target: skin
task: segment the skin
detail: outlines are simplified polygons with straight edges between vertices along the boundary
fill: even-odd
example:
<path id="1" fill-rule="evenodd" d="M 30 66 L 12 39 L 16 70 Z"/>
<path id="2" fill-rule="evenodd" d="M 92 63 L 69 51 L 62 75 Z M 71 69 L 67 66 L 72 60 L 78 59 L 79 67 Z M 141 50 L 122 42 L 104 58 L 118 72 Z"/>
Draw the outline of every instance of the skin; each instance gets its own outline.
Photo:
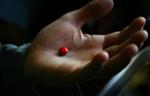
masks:
<path id="1" fill-rule="evenodd" d="M 81 27 L 88 22 L 104 16 L 112 10 L 113 4 L 113 0 L 92 0 L 91 2 L 81 8 L 77 10 L 72 11 L 65 14 L 61 17 L 41 30 L 35 38 L 32 43 L 27 54 L 25 68 L 25 75 L 27 79 L 33 83 L 37 84 L 48 85 L 55 85 L 53 86 L 80 83 L 90 80 L 94 79 L 96 77 L 101 78 L 104 76 L 112 76 L 118 72 L 126 66 L 134 55 L 139 51 L 139 46 L 141 46 L 148 37 L 147 32 L 143 28 L 145 24 L 145 18 L 139 17 L 132 21 L 131 24 L 120 31 L 111 33 L 106 35 L 90 35 L 82 32 Z M 62 47 L 67 47 L 70 51 L 64 56 L 58 56 L 58 50 Z"/>

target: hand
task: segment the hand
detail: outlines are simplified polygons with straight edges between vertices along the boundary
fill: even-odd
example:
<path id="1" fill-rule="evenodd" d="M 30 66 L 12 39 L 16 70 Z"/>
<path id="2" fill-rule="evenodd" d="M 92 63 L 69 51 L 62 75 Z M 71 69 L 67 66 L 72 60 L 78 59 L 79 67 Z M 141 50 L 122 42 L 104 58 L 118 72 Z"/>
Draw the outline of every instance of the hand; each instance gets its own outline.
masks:
<path id="1" fill-rule="evenodd" d="M 112 9 L 113 5 L 113 0 L 95 0 L 78 10 L 73 11 L 68 13 L 64 15 L 54 22 L 47 26 L 43 29 L 41 31 L 32 43 L 27 56 L 27 61 L 25 67 L 25 74 L 28 79 L 34 83 L 50 85 L 54 85 L 69 84 L 83 82 L 91 79 L 99 72 L 104 72 L 108 73 L 111 69 L 115 73 L 128 63 L 122 64 L 124 59 L 129 61 L 134 54 L 137 53 L 138 49 L 137 45 L 139 45 L 145 41 L 147 37 L 147 32 L 143 31 L 143 27 L 145 22 L 144 18 L 139 18 L 133 22 L 136 23 L 131 24 L 130 28 L 125 28 L 123 31 L 106 35 L 90 35 L 83 33 L 81 29 L 82 25 L 83 25 L 89 21 L 102 17 L 108 13 Z M 66 46 L 70 51 L 64 56 L 59 56 L 58 53 L 59 48 Z M 117 58 L 118 59 L 122 60 L 117 62 Z M 138 22 L 142 22 L 138 24 Z M 137 39 L 140 38 L 140 40 Z M 109 58 L 110 55 L 110 60 Z"/>
<path id="2" fill-rule="evenodd" d="M 105 39 L 104 48 L 109 54 L 110 58 L 104 65 L 103 69 L 101 70 L 99 75 L 102 75 L 102 73 L 104 77 L 112 76 L 120 71 L 121 71 L 121 69 L 125 67 L 136 53 L 140 50 L 138 49 L 141 48 L 144 42 L 148 37 L 148 35 L 147 31 L 143 29 L 145 25 L 146 21 L 144 17 L 139 17 L 135 19 L 134 19 L 129 26 L 126 27 L 121 31 L 116 32 L 106 35 Z"/>

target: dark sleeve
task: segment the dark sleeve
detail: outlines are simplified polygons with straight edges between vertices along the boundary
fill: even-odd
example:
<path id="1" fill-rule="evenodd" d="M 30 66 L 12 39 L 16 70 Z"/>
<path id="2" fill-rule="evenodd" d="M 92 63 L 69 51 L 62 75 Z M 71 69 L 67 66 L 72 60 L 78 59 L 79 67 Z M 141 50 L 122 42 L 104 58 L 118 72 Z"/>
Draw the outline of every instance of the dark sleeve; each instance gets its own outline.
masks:
<path id="1" fill-rule="evenodd" d="M 0 81 L 1 86 L 9 87 L 10 86 L 15 86 L 17 84 L 22 84 L 20 83 L 24 82 L 24 67 L 25 59 L 24 61 L 25 55 L 25 54 L 27 50 L 30 45 L 31 44 L 25 44 L 21 46 L 17 46 L 12 44 L 6 44 L 4 45 L 0 45 L 0 79 L 1 83 Z"/>

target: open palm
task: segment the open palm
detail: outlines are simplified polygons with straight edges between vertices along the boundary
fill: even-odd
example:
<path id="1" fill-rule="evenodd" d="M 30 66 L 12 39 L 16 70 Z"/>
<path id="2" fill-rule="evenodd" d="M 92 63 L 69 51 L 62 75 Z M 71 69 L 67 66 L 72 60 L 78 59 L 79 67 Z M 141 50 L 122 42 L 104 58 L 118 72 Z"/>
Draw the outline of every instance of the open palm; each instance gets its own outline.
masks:
<path id="1" fill-rule="evenodd" d="M 43 29 L 40 32 L 32 43 L 27 56 L 27 62 L 25 68 L 25 73 L 28 78 L 35 83 L 54 85 L 66 84 L 82 82 L 86 80 L 90 80 L 92 78 L 98 73 L 106 72 L 106 74 L 118 72 L 119 70 L 123 68 L 119 66 L 123 66 L 127 64 L 126 62 L 122 65 L 119 65 L 125 61 L 129 62 L 129 61 L 134 54 L 139 50 L 137 46 L 145 41 L 147 37 L 147 33 L 143 29 L 145 22 L 144 18 L 138 18 L 131 23 L 131 28 L 126 28 L 121 31 L 106 35 L 90 35 L 83 33 L 81 29 L 82 25 L 92 20 L 103 16 L 111 10 L 113 4 L 113 0 L 94 0 L 82 8 L 68 13 L 64 15 L 54 22 L 50 24 Z M 70 50 L 66 55 L 62 56 L 58 54 L 61 47 L 66 47 Z M 116 60 L 121 59 L 119 62 Z"/>

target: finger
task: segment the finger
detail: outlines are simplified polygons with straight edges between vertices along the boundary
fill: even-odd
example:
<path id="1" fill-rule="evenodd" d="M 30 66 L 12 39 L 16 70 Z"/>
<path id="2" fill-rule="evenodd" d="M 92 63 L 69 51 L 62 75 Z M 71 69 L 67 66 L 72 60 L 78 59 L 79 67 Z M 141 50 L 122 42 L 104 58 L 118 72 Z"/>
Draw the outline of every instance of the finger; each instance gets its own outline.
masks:
<path id="1" fill-rule="evenodd" d="M 131 45 L 126 46 L 122 51 L 113 57 L 107 62 L 106 63 L 103 68 L 103 70 L 99 73 L 102 75 L 112 76 L 113 75 L 117 73 L 121 70 L 128 64 L 131 59 L 138 51 L 138 47 L 134 44 L 129 44 Z M 104 73 L 106 74 L 103 74 Z"/>
<path id="2" fill-rule="evenodd" d="M 136 44 L 138 47 L 142 47 L 141 46 L 148 37 L 148 32 L 144 30 L 142 31 L 140 31 L 135 33 L 127 40 L 123 43 L 122 44 L 113 46 L 106 49 L 104 50 L 108 52 L 110 57 L 111 57 L 120 52 L 123 48 L 129 44 L 134 43 L 132 44 Z"/>
<path id="3" fill-rule="evenodd" d="M 78 26 L 81 26 L 89 21 L 99 18 L 105 15 L 112 9 L 113 5 L 113 0 L 92 0 L 92 1 L 83 7 L 79 9 L 69 13 L 70 14 L 66 14 L 70 17 L 71 22 L 73 21 L 74 24 Z"/>
<path id="4" fill-rule="evenodd" d="M 91 62 L 87 65 L 82 68 L 81 72 L 79 71 L 77 76 L 78 76 L 79 79 L 81 79 L 82 78 L 83 80 L 83 76 L 85 81 L 86 79 L 86 81 L 90 79 L 93 79 L 96 75 L 97 73 L 104 63 L 104 62 L 108 60 L 109 56 L 107 52 L 103 51 L 101 52 L 95 56 Z M 81 80 L 77 80 L 80 81 L 81 81 Z"/>
<path id="5" fill-rule="evenodd" d="M 148 36 L 148 32 L 145 30 L 141 30 L 143 31 L 139 31 L 135 33 L 127 40 L 119 46 L 119 50 L 123 49 L 125 46 L 132 43 L 138 45 L 136 46 L 141 47 L 141 44 L 145 42 L 147 40 Z"/>
<path id="6" fill-rule="evenodd" d="M 111 46 L 115 45 L 119 43 L 118 40 L 119 40 L 118 37 L 120 33 L 121 32 L 113 32 L 115 33 L 111 33 L 105 36 L 105 38 L 103 47 L 104 49 Z"/>
<path id="7" fill-rule="evenodd" d="M 121 49 L 119 45 L 115 45 L 111 47 L 110 47 L 104 50 L 107 51 L 110 57 L 110 58 L 120 52 L 120 48 Z"/>
<path id="8" fill-rule="evenodd" d="M 133 36 L 131 35 L 138 31 L 143 30 L 144 24 L 145 26 L 146 21 L 144 17 L 140 17 L 136 18 L 136 19 L 132 21 L 130 25 L 124 29 L 123 28 L 123 32 L 122 30 L 119 36 L 120 41 L 119 39 L 120 43 L 124 42 L 125 40 L 131 36 Z"/>
<path id="9" fill-rule="evenodd" d="M 128 27 L 124 28 L 121 32 L 117 32 L 106 35 L 105 38 L 104 48 L 110 47 L 110 46 L 118 44 L 123 42 L 133 35 L 134 33 L 138 31 L 143 30 L 143 28 L 145 24 L 145 18 L 141 17 L 139 17 L 137 18 L 131 22 L 131 23 Z"/>

